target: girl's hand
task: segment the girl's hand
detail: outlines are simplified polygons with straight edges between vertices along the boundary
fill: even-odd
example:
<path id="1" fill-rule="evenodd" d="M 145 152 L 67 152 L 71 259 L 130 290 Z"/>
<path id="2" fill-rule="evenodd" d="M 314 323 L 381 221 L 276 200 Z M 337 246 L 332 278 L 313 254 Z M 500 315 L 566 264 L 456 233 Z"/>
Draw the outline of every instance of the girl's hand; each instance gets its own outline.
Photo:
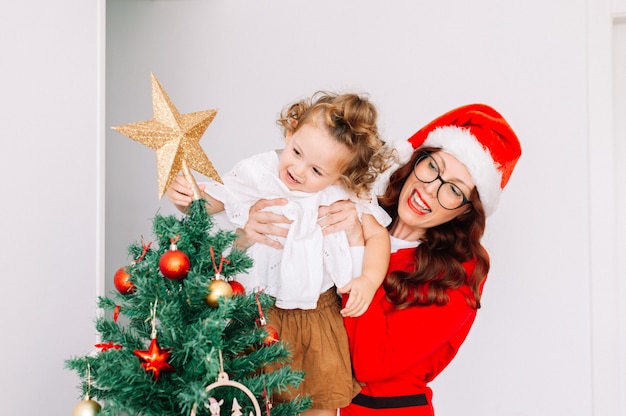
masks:
<path id="1" fill-rule="evenodd" d="M 365 313 L 371 302 L 378 286 L 368 279 L 363 276 L 354 279 L 343 287 L 338 289 L 339 294 L 349 294 L 345 307 L 341 310 L 342 317 L 357 317 Z"/>
<path id="2" fill-rule="evenodd" d="M 322 228 L 324 236 L 339 231 L 345 231 L 348 238 L 349 246 L 363 246 L 365 242 L 361 223 L 359 220 L 354 202 L 346 200 L 337 201 L 328 206 L 320 206 L 318 213 L 318 223 Z"/>
<path id="3" fill-rule="evenodd" d="M 174 204 L 181 212 L 186 213 L 187 210 L 193 199 L 194 195 L 191 185 L 182 175 L 178 175 L 175 179 L 171 186 L 166 192 L 168 200 Z M 200 191 L 204 191 L 205 185 L 198 184 Z"/>
<path id="4" fill-rule="evenodd" d="M 281 249 L 284 247 L 278 242 L 268 236 L 286 237 L 289 229 L 276 224 L 289 224 L 293 222 L 283 215 L 277 214 L 271 212 L 263 211 L 266 207 L 285 205 L 288 201 L 284 198 L 278 198 L 276 199 L 262 199 L 257 202 L 250 208 L 248 220 L 243 229 L 239 229 L 240 236 L 237 241 L 237 246 L 241 248 L 246 248 L 255 243 L 265 244 L 277 249 Z"/>

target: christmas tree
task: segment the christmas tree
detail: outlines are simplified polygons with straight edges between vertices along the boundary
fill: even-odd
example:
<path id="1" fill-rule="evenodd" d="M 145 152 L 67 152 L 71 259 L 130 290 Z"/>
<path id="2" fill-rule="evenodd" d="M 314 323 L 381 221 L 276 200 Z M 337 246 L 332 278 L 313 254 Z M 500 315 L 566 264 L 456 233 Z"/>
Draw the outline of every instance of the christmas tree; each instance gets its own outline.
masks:
<path id="1" fill-rule="evenodd" d="M 98 299 L 98 306 L 106 312 L 95 321 L 100 340 L 93 354 L 66 360 L 66 366 L 80 375 L 82 399 L 74 410 L 74 416 L 111 415 L 147 416 L 190 415 L 271 416 L 298 415 L 310 405 L 310 399 L 301 397 L 272 405 L 270 397 L 302 382 L 303 372 L 292 371 L 288 365 L 289 351 L 277 338 L 275 331 L 265 321 L 265 312 L 273 303 L 273 298 L 263 293 L 246 293 L 233 277 L 246 271 L 252 264 L 246 253 L 234 247 L 236 233 L 215 229 L 189 168 L 217 180 L 222 181 L 198 142 L 215 115 L 215 109 L 180 115 L 156 78 L 152 76 L 154 119 L 120 126 L 115 129 L 157 151 L 160 198 L 181 169 L 194 186 L 196 197 L 185 217 L 156 215 L 153 224 L 154 242 L 134 242 L 127 248 L 132 261 L 118 270 L 113 279 L 117 292 Z"/>
<path id="2" fill-rule="evenodd" d="M 245 252 L 233 248 L 234 233 L 222 230 L 213 231 L 212 218 L 207 214 L 203 200 L 195 200 L 185 218 L 157 215 L 152 224 L 157 243 L 134 242 L 128 249 L 134 261 L 116 272 L 115 283 L 119 293 L 99 298 L 99 307 L 110 312 L 96 320 L 96 327 L 102 342 L 96 345 L 97 353 L 67 360 L 68 368 L 76 370 L 82 379 L 82 395 L 94 408 L 92 397 L 103 403 L 100 415 L 188 415 L 193 409 L 197 415 L 211 414 L 216 409 L 225 415 L 256 413 L 255 402 L 268 414 L 271 394 L 301 382 L 302 373 L 291 371 L 288 364 L 270 372 L 263 371 L 268 364 L 288 362 L 289 352 L 280 341 L 276 342 L 271 327 L 265 324 L 264 311 L 273 304 L 272 298 L 262 293 L 245 294 L 235 281 L 229 281 L 230 276 L 243 272 L 252 265 Z M 309 405 L 308 398 L 299 398 L 292 401 L 273 405 L 271 412 L 273 416 L 297 415 Z M 218 378 L 228 375 L 229 383 L 219 384 Z M 207 391 L 207 386 L 217 383 L 217 388 Z M 255 397 L 251 400 L 248 391 Z"/>

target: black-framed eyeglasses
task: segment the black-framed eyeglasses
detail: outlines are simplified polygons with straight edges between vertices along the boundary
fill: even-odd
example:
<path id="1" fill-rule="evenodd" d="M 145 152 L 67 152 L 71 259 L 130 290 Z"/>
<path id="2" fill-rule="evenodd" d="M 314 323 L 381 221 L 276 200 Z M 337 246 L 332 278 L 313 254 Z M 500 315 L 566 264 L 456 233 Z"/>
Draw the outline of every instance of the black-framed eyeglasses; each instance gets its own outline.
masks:
<path id="1" fill-rule="evenodd" d="M 439 166 L 433 157 L 428 153 L 423 153 L 417 160 L 413 169 L 413 173 L 418 180 L 423 183 L 431 183 L 439 179 L 442 182 L 437 191 L 437 199 L 439 203 L 444 209 L 453 210 L 461 207 L 471 202 L 465 195 L 458 186 L 450 182 L 445 181 L 440 175 L 440 170 Z"/>

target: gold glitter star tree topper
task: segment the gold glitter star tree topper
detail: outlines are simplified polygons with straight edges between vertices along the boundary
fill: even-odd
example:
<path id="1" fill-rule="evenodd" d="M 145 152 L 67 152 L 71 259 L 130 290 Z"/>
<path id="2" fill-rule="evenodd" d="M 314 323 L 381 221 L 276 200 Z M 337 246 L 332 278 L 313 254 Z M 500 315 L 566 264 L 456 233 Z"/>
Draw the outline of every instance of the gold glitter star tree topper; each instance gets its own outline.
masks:
<path id="1" fill-rule="evenodd" d="M 151 73 L 152 85 L 153 119 L 145 121 L 126 124 L 112 128 L 156 151 L 157 161 L 159 196 L 160 200 L 181 170 L 186 178 L 193 186 L 196 198 L 199 198 L 199 191 L 190 170 L 194 170 L 221 183 L 223 183 L 218 173 L 198 142 L 218 112 L 214 109 L 184 114 L 180 114 L 155 76 Z"/>

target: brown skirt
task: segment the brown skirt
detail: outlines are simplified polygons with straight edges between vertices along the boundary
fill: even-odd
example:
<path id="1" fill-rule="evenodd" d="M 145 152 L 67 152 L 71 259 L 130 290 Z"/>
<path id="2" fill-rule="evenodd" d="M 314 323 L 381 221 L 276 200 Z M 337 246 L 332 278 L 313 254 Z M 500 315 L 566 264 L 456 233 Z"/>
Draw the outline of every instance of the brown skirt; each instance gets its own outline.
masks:
<path id="1" fill-rule="evenodd" d="M 304 379 L 300 385 L 272 398 L 277 402 L 290 400 L 297 395 L 312 397 L 312 409 L 335 409 L 347 406 L 360 390 L 358 383 L 353 379 L 349 352 L 348 339 L 340 312 L 340 300 L 334 287 L 321 294 L 315 310 L 271 308 L 268 312 L 268 321 L 278 330 L 279 338 L 292 351 L 291 369 L 304 371 Z"/>

